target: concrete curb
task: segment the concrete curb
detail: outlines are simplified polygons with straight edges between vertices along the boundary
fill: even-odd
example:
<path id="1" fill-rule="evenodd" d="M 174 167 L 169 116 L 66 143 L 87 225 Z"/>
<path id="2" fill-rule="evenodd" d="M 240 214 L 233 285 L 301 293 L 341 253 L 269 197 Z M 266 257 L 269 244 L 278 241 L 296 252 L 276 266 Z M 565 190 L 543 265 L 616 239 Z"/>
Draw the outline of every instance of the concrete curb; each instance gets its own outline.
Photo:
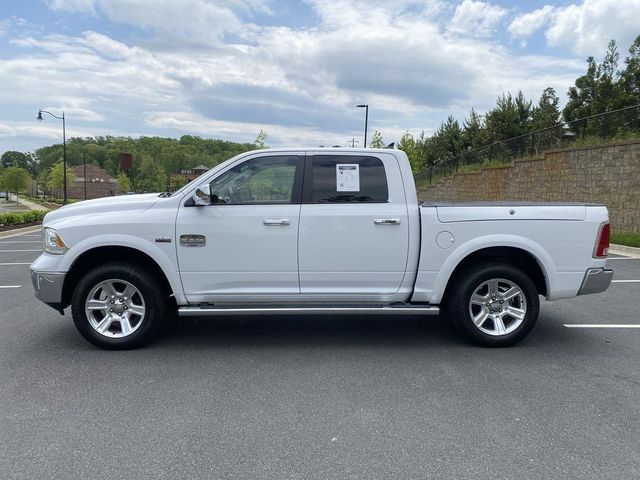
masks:
<path id="1" fill-rule="evenodd" d="M 611 244 L 609 250 L 610 253 L 623 255 L 632 257 L 636 258 L 640 258 L 640 248 L 620 245 L 615 244 Z"/>
<path id="2" fill-rule="evenodd" d="M 18 228 L 0 232 L 0 238 L 9 238 L 20 235 L 30 233 L 36 233 L 40 231 L 41 226 L 30 226 L 28 227 Z"/>

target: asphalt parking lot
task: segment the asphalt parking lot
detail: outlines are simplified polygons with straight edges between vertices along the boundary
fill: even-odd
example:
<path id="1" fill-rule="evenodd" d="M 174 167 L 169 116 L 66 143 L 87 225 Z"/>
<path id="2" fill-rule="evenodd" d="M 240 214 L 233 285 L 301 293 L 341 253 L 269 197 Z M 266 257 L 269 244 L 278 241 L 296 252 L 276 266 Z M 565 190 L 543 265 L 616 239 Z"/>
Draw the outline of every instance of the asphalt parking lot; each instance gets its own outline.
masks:
<path id="1" fill-rule="evenodd" d="M 603 294 L 555 302 L 543 302 L 539 324 L 525 341 L 509 349 L 482 349 L 461 342 L 443 318 L 283 318 L 181 319 L 172 323 L 158 342 L 144 349 L 124 352 L 104 352 L 85 342 L 75 330 L 68 313 L 63 317 L 33 298 L 28 264 L 40 254 L 39 234 L 0 238 L 0 479 L 71 478 L 112 479 L 239 478 L 256 479 L 315 478 L 474 478 L 478 479 L 549 478 L 638 478 L 640 463 L 640 328 L 595 328 L 607 325 L 640 325 L 640 259 L 612 258 L 616 282 Z"/>

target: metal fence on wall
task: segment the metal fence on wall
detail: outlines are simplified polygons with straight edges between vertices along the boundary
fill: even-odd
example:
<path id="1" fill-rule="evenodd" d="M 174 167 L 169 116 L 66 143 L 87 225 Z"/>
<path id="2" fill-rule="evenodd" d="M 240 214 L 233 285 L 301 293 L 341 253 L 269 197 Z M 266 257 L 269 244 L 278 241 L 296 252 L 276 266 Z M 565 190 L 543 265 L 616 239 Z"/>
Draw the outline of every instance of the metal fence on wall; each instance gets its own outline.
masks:
<path id="1" fill-rule="evenodd" d="M 537 155 L 546 150 L 568 147 L 574 144 L 591 141 L 604 141 L 627 135 L 640 135 L 640 104 L 573 120 L 490 144 L 476 149 L 469 149 L 457 155 L 436 162 L 414 174 L 417 186 L 431 185 L 438 180 L 459 171 L 461 168 L 478 167 L 484 165 L 503 164 L 519 158 L 530 157 Z"/>

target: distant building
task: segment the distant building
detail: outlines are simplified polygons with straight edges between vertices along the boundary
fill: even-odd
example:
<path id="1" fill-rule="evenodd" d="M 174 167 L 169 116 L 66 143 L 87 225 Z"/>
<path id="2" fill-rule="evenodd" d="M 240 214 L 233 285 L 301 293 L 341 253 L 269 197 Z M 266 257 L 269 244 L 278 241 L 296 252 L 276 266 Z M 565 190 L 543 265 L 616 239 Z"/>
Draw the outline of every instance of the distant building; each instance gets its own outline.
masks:
<path id="1" fill-rule="evenodd" d="M 187 183 L 201 175 L 211 168 L 201 165 L 193 168 L 181 169 L 177 172 L 171 174 L 171 179 L 177 178 L 184 181 L 184 183 Z"/>
<path id="2" fill-rule="evenodd" d="M 69 167 L 74 176 L 73 182 L 69 182 L 68 187 L 68 197 L 72 199 L 85 199 L 85 182 L 86 184 L 86 198 L 89 199 L 118 195 L 117 180 L 106 172 L 104 169 L 92 164 L 86 164 L 86 180 L 84 176 L 84 169 L 82 165 Z"/>
<path id="3" fill-rule="evenodd" d="M 174 191 L 206 172 L 211 168 L 201 165 L 193 168 L 189 168 L 181 169 L 177 172 L 170 174 L 170 190 Z"/>

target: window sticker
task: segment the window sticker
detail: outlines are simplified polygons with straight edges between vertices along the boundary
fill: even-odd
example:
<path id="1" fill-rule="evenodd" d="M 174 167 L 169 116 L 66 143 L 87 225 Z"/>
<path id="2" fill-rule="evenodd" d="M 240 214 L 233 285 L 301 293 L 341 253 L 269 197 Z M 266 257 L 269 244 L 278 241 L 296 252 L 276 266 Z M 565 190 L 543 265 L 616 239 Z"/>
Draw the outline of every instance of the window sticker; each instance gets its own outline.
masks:
<path id="1" fill-rule="evenodd" d="M 359 164 L 336 164 L 336 192 L 360 192 L 360 185 Z"/>

